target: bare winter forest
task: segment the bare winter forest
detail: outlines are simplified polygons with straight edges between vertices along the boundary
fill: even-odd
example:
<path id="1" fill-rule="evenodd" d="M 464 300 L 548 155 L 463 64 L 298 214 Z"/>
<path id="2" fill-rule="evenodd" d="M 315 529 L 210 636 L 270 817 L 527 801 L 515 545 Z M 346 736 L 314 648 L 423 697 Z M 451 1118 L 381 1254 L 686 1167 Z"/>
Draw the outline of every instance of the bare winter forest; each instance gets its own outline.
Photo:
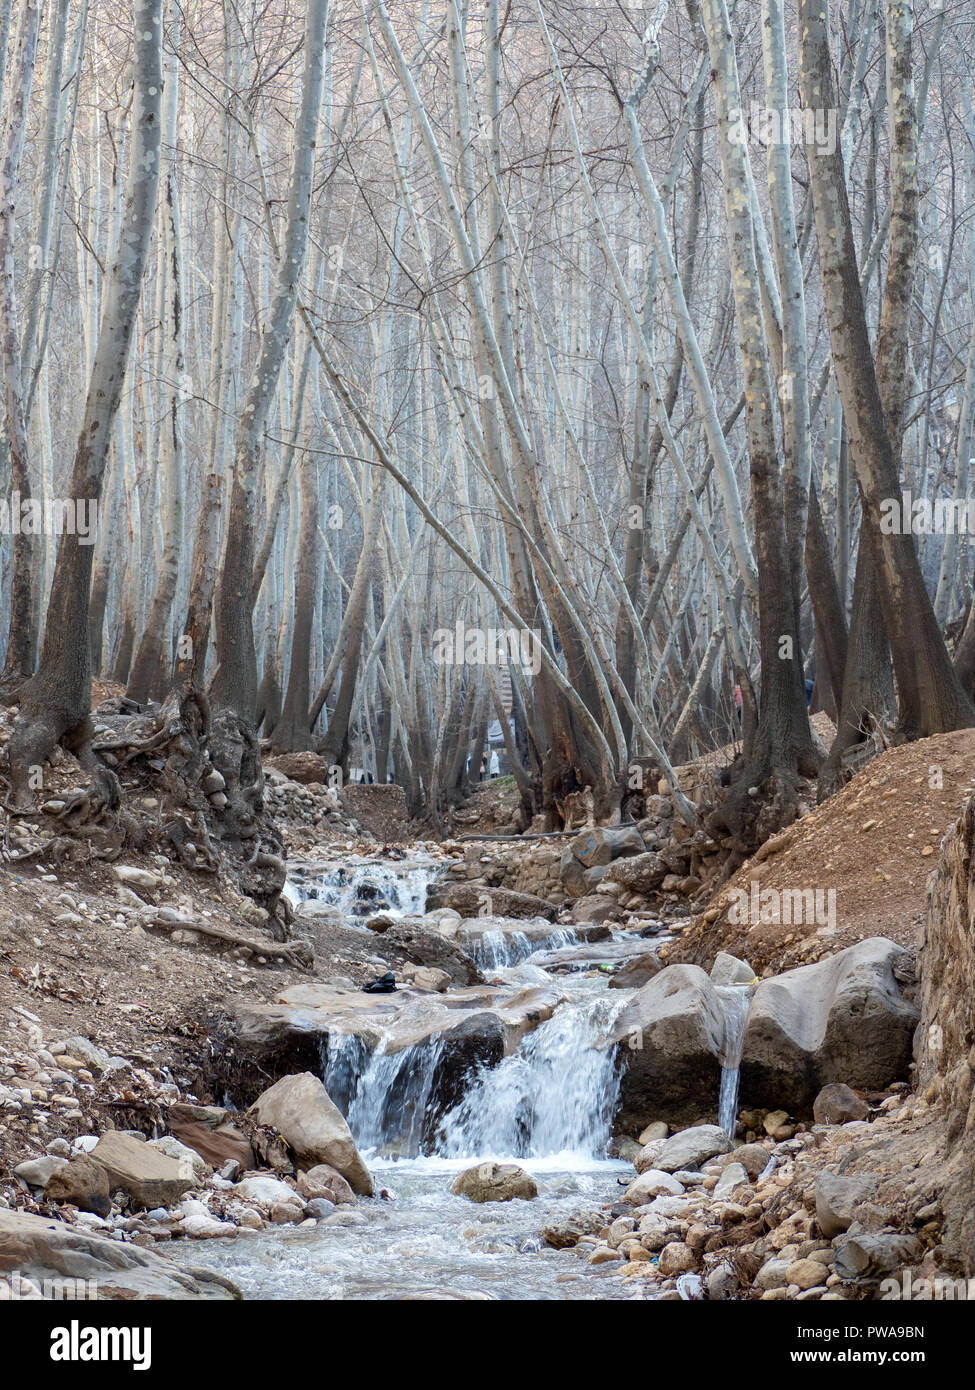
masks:
<path id="1" fill-rule="evenodd" d="M 967 793 L 975 692 L 975 12 L 966 0 L 135 0 L 0 0 L 0 772 L 5 867 L 62 888 L 80 922 L 114 864 L 126 922 L 169 886 L 182 899 L 148 925 L 279 971 L 319 968 L 334 990 L 401 988 L 404 955 L 342 957 L 336 917 L 313 950 L 296 930 L 318 848 L 341 832 L 410 844 L 454 867 L 372 932 L 385 951 L 414 915 L 453 912 L 469 964 L 401 939 L 416 990 L 472 989 L 521 961 L 511 933 L 556 957 L 608 922 L 599 970 L 628 969 L 634 938 L 666 929 L 668 970 L 733 961 L 721 989 L 864 949 L 885 980 L 886 1042 L 864 1041 L 876 1067 L 810 1061 L 793 1090 L 718 1009 L 700 1097 L 683 1071 L 630 1070 L 597 1076 L 592 1012 L 571 1036 L 594 1154 L 623 1129 L 642 1152 L 706 1112 L 724 1074 L 720 1124 L 731 1141 L 800 1147 L 821 1085 L 844 1082 L 886 1116 L 913 1066 L 955 1098 L 971 1032 L 970 953 L 921 925 L 925 874 L 940 863 L 940 925 L 960 914 L 970 823 L 929 863 Z M 411 1031 L 411 1072 L 442 1128 L 396 1142 L 439 1155 L 562 1153 L 579 1139 L 489 1128 L 511 1100 L 481 1080 L 463 1102 L 421 1058 Z M 791 936 L 756 910 L 758 878 L 781 853 L 834 914 Z M 251 1103 L 260 1077 L 308 1072 L 303 1043 L 276 1037 L 254 1069 L 191 1071 L 183 1090 Z M 975 1269 L 968 1196 L 946 1211 L 945 1270 Z M 662 1296 L 715 1273 L 684 1226 Z M 173 974 L 181 1009 L 202 1018 L 227 961 L 208 979 Z M 631 976 L 626 1014 L 598 1017 L 617 1045 L 661 961 Z M 823 1270 L 800 1234 L 786 1284 L 798 1297 Z M 932 954 L 909 1001 L 893 964 L 921 940 Z M 347 917 L 363 911 L 357 875 L 333 880 L 319 877 Z M 506 861 L 474 860 L 464 829 L 515 845 Z M 330 1095 L 354 1066 L 333 1042 L 322 1065 Z M 534 957 L 519 985 L 544 995 L 553 961 Z M 363 1147 L 362 1089 L 338 1102 Z M 379 914 L 398 904 L 390 879 L 368 885 Z M 367 1068 L 376 1095 L 407 1083 Z M 873 831 L 868 882 L 855 838 Z M 396 1050 L 385 1031 L 369 1066 Z M 236 1021 L 250 1047 L 264 1026 Z"/>

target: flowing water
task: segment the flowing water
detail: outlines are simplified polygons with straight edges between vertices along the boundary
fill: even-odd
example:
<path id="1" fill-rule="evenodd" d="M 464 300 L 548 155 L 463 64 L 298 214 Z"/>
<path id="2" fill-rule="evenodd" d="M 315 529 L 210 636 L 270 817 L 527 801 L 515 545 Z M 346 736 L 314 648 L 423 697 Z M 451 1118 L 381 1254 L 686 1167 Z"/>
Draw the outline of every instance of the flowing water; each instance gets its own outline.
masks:
<path id="1" fill-rule="evenodd" d="M 466 939 L 464 946 L 482 971 L 497 971 L 514 966 L 526 960 L 537 952 L 563 949 L 578 944 L 579 934 L 570 928 L 553 928 L 550 934 L 541 939 L 530 939 L 526 933 L 518 931 L 490 930 Z"/>
<path id="2" fill-rule="evenodd" d="M 719 986 L 716 990 L 724 1009 L 724 1038 L 721 1057 L 722 1068 L 720 1086 L 718 1124 L 730 1138 L 734 1139 L 737 1120 L 737 1108 L 740 1078 L 740 1065 L 752 989 L 750 984 Z"/>
<path id="3" fill-rule="evenodd" d="M 442 865 L 435 860 L 412 857 L 401 862 L 348 856 L 339 863 L 300 862 L 291 864 L 285 894 L 293 904 L 307 900 L 318 900 L 335 907 L 350 918 L 366 917 L 380 912 L 395 917 L 422 914 L 425 909 L 428 888 L 441 872 Z"/>
<path id="4" fill-rule="evenodd" d="M 480 1067 L 469 1076 L 464 1098 L 443 1114 L 436 1091 L 441 1048 L 436 1040 L 389 1054 L 381 1042 L 372 1052 L 354 1036 L 332 1036 L 322 1058 L 322 1081 L 347 1120 L 383 1198 L 356 1204 L 365 1225 L 282 1228 L 173 1249 L 178 1260 L 223 1271 L 252 1299 L 630 1299 L 644 1296 L 611 1276 L 611 1266 L 595 1266 L 550 1248 L 541 1240 L 541 1229 L 582 1209 L 600 1209 L 632 1175 L 632 1165 L 605 1158 L 621 1079 L 617 1051 L 605 1043 L 613 1016 L 629 998 L 628 991 L 607 991 L 605 977 L 590 978 L 581 970 L 559 980 L 569 999 L 495 1067 Z M 354 916 L 381 910 L 402 914 L 423 910 L 427 887 L 438 867 L 411 859 L 402 863 L 368 861 L 299 866 L 291 890 L 292 899 L 320 897 Z M 456 1173 L 485 1158 L 517 1162 L 534 1176 L 540 1192 L 535 1200 L 477 1205 L 450 1192 Z M 574 946 L 578 938 L 568 929 L 555 929 L 539 942 L 487 932 L 478 952 L 483 967 L 514 979 L 520 972 L 549 981 L 534 959 Z M 593 943 L 592 965 L 600 961 L 600 945 Z"/>

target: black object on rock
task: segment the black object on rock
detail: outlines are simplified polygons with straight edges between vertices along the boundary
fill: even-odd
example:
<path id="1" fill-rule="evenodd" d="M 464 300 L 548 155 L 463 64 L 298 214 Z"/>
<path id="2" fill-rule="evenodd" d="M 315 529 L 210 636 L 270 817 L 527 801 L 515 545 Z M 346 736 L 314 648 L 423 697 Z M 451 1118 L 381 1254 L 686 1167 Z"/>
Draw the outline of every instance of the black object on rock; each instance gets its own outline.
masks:
<path id="1" fill-rule="evenodd" d="M 386 974 L 371 981 L 363 987 L 363 992 L 376 993 L 386 993 L 395 992 L 397 988 L 395 981 L 395 975 L 391 972 L 387 972 Z"/>

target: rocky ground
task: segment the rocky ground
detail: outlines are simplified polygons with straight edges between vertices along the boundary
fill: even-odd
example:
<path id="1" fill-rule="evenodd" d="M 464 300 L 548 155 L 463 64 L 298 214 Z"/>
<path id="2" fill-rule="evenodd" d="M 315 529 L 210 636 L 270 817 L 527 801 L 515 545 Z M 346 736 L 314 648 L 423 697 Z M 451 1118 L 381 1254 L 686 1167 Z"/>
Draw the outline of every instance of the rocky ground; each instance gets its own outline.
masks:
<path id="1" fill-rule="evenodd" d="M 566 837 L 417 843 L 397 787 L 330 788 L 312 754 L 267 761 L 265 797 L 287 855 L 326 865 L 420 852 L 443 872 L 425 912 L 399 920 L 373 910 L 366 936 L 325 904 L 265 907 L 246 891 L 245 872 L 206 873 L 152 833 L 160 809 L 149 780 L 128 803 L 134 829 L 85 855 L 83 830 L 7 818 L 0 923 L 0 1270 L 87 1271 L 110 1296 L 234 1297 L 226 1280 L 155 1258 L 173 1242 L 249 1236 L 274 1224 L 367 1224 L 376 1199 L 347 1127 L 317 1078 L 330 1030 L 354 1034 L 368 1046 L 400 1030 L 404 1048 L 434 1037 L 444 1041 L 444 1106 L 474 1062 L 497 1062 L 560 1004 L 559 971 L 585 963 L 631 992 L 614 1039 L 628 1054 L 614 1152 L 635 1165 L 634 1181 L 599 1208 L 543 1232 L 548 1245 L 607 1268 L 645 1297 L 799 1299 L 878 1297 L 884 1276 L 948 1277 L 973 1270 L 970 1207 L 971 1002 L 970 826 L 940 842 L 969 792 L 973 734 L 957 734 L 885 753 L 833 799 L 762 850 L 728 885 L 809 886 L 810 870 L 838 888 L 839 929 L 739 926 L 726 920 L 727 890 L 707 901 L 722 855 L 701 831 L 679 826 L 666 787 L 646 794 L 637 823 L 608 829 L 582 824 Z M 720 987 L 751 982 L 754 993 L 741 1055 L 742 1110 L 733 1143 L 712 1125 L 725 1044 Z M 498 939 L 528 939 L 556 983 L 485 984 L 482 972 Z M 510 786 L 479 788 L 465 823 L 482 835 L 508 823 Z M 503 1172 L 455 1188 L 473 1200 L 532 1199 L 523 1180 Z M 63 807 L 81 774 L 69 754 L 57 754 L 48 792 Z M 390 970 L 397 996 L 365 995 L 361 986 Z M 927 918 L 924 880 L 940 865 Z"/>

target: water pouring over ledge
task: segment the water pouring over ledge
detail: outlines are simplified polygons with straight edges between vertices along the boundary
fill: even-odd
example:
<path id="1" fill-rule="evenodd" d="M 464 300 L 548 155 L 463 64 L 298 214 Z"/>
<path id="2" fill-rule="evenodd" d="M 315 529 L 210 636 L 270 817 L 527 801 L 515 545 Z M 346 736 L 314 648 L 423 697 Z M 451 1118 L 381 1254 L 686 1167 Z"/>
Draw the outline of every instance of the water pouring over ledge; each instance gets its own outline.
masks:
<path id="1" fill-rule="evenodd" d="M 716 986 L 716 991 L 724 1009 L 724 1035 L 720 1059 L 722 1068 L 719 1095 L 718 1124 L 731 1140 L 735 1135 L 740 1078 L 740 1066 L 753 985 L 748 983 Z"/>

